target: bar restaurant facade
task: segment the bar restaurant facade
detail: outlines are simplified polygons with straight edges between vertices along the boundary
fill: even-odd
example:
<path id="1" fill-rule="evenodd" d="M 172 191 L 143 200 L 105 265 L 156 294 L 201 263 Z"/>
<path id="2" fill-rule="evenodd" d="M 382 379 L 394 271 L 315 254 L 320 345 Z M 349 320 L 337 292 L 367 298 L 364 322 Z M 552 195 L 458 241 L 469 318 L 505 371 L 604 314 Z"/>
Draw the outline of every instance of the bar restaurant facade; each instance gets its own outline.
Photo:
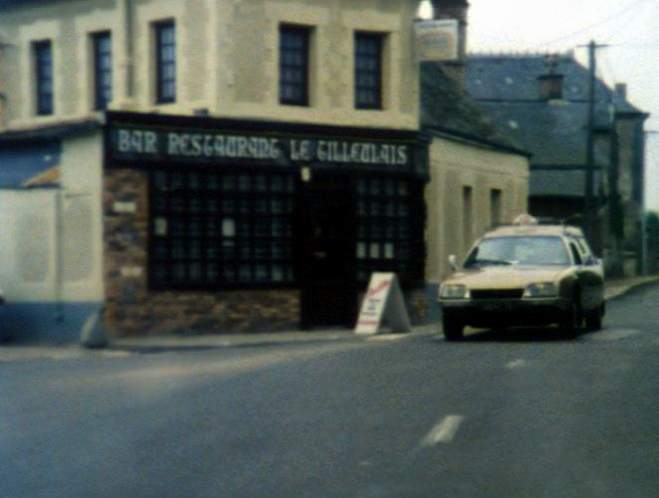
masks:
<path id="1" fill-rule="evenodd" d="M 373 271 L 395 271 L 401 280 L 413 320 L 423 319 L 425 302 L 424 279 L 425 258 L 424 239 L 425 214 L 424 187 L 428 180 L 428 140 L 419 131 L 308 125 L 108 111 L 104 134 L 103 199 L 104 222 L 105 326 L 119 334 L 141 333 L 282 330 L 354 325 L 360 298 Z"/>

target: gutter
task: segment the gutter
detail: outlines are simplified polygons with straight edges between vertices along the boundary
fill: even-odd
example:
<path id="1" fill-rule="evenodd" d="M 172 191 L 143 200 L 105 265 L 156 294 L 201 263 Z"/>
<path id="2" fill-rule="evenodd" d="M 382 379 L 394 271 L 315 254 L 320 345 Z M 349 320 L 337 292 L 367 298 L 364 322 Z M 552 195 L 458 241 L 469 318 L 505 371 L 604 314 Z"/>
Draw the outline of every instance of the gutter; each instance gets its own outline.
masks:
<path id="1" fill-rule="evenodd" d="M 456 131 L 451 129 L 438 126 L 421 128 L 432 136 L 447 138 L 455 140 L 457 138 L 467 143 L 474 143 L 486 146 L 493 149 L 523 156 L 530 159 L 534 154 L 531 153 L 513 146 L 505 145 L 495 141 L 489 140 L 473 134 Z"/>
<path id="2" fill-rule="evenodd" d="M 62 139 L 80 134 L 86 132 L 100 129 L 103 123 L 97 119 L 86 119 L 84 120 L 69 122 L 62 122 L 55 124 L 22 129 L 17 129 L 7 130 L 0 132 L 0 144 L 7 143 L 17 143 L 34 140 Z"/>

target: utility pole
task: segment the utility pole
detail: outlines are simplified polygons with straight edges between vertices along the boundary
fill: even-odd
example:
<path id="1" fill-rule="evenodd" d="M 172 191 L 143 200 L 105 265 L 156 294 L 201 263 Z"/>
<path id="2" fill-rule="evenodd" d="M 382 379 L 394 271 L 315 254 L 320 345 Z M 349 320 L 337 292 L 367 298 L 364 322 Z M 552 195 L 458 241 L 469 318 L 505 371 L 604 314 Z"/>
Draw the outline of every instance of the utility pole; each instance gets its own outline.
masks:
<path id="1" fill-rule="evenodd" d="M 594 172 L 595 168 L 594 145 L 595 111 L 596 58 L 596 49 L 606 47 L 609 45 L 599 45 L 593 40 L 587 45 L 582 45 L 579 47 L 587 47 L 589 51 L 589 92 L 588 107 L 586 169 L 585 187 L 584 210 L 585 229 L 588 236 L 589 241 L 601 250 L 601 243 L 599 233 L 596 237 L 595 225 L 596 219 L 595 213 L 594 192 Z"/>
<path id="2" fill-rule="evenodd" d="M 645 194 L 645 185 L 646 177 L 645 173 L 647 166 L 643 160 L 644 167 L 642 193 L 641 212 L 641 248 L 642 252 L 641 267 L 641 275 L 648 275 L 648 256 L 650 248 L 648 247 L 647 216 L 648 212 L 646 212 L 647 204 Z M 659 130 L 645 130 L 644 133 L 645 137 L 643 151 L 647 146 L 647 137 L 654 135 L 659 135 Z M 657 248 L 653 246 L 652 250 L 656 250 Z"/>

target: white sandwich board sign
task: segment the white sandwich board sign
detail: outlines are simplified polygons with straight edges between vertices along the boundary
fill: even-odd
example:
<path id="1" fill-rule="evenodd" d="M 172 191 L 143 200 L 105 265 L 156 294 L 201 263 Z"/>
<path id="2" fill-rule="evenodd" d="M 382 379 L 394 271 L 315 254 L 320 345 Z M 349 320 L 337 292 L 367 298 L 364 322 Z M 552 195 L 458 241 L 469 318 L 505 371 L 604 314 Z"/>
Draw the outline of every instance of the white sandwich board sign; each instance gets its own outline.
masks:
<path id="1" fill-rule="evenodd" d="M 354 333 L 366 335 L 376 334 L 385 329 L 389 329 L 393 332 L 408 332 L 412 329 L 401 290 L 396 275 L 392 273 L 372 273 L 367 291 L 364 297 Z"/>

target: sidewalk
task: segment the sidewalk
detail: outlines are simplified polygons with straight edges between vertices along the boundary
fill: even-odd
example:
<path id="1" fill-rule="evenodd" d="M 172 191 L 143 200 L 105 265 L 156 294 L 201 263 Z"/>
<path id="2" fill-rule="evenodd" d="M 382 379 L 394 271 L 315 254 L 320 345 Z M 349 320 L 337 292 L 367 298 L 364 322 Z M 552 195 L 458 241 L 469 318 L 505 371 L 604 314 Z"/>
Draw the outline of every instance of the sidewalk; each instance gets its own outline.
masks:
<path id="1" fill-rule="evenodd" d="M 85 349 L 77 345 L 0 344 L 0 363 L 39 359 L 62 360 L 89 357 L 116 357 L 172 351 L 198 351 L 222 348 L 239 348 L 279 346 L 289 344 L 308 344 L 343 341 L 395 340 L 404 336 L 400 334 L 389 334 L 374 336 L 358 336 L 350 329 L 326 329 L 324 330 L 279 332 L 275 333 L 240 333 L 236 334 L 183 336 L 179 335 L 166 335 L 112 339 L 106 349 L 94 350 Z M 659 282 L 659 275 L 624 279 L 606 281 L 605 296 L 607 300 L 619 297 L 637 287 L 654 282 Z M 412 335 L 428 335 L 438 333 L 439 324 L 432 323 L 413 328 Z"/>
<path id="2" fill-rule="evenodd" d="M 645 276 L 629 278 L 609 280 L 605 281 L 605 298 L 607 301 L 621 296 L 635 288 L 643 285 L 655 282 L 659 282 L 659 275 L 651 275 L 649 276 Z"/>

